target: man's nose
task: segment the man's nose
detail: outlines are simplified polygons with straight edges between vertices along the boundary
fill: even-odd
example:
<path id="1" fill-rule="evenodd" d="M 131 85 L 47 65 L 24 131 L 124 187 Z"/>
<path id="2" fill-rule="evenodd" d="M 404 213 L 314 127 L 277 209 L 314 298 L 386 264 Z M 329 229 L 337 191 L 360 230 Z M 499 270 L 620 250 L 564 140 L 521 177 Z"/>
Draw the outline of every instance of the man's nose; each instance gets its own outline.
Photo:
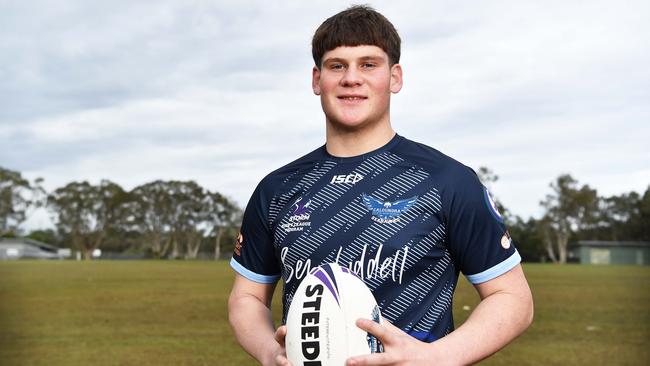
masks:
<path id="1" fill-rule="evenodd" d="M 363 80 L 362 76 L 359 70 L 355 67 L 351 65 L 351 66 L 347 68 L 341 80 L 341 86 L 357 86 L 362 84 Z"/>

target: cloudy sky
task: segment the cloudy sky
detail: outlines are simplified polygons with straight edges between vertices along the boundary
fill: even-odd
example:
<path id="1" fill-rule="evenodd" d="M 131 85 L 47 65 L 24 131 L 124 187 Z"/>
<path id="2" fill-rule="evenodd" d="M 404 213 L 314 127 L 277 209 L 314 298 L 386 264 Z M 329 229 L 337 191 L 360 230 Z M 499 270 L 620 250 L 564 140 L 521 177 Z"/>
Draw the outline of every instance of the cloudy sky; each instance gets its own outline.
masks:
<path id="1" fill-rule="evenodd" d="M 314 30 L 327 17 L 347 7 L 350 2 L 326 1 L 20 1 L 4 0 L 0 2 L 0 166 L 21 172 L 29 178 L 43 177 L 50 190 L 73 180 L 111 179 L 128 189 L 155 179 L 196 180 L 205 187 L 226 194 L 243 206 L 257 183 L 266 173 L 324 144 L 324 121 L 319 102 L 310 89 L 311 66 L 310 41 Z M 566 172 L 605 195 L 644 190 L 650 183 L 650 69 L 650 1 L 369 1 L 392 21 L 403 38 L 402 63 L 405 73 L 405 87 L 393 97 L 392 120 L 395 129 L 404 136 L 428 144 L 474 168 L 489 166 L 500 178 L 491 190 L 511 211 L 522 216 L 540 216 L 539 201 L 549 192 L 548 183 Z M 34 214 L 27 227 L 48 225 L 47 214 Z"/>

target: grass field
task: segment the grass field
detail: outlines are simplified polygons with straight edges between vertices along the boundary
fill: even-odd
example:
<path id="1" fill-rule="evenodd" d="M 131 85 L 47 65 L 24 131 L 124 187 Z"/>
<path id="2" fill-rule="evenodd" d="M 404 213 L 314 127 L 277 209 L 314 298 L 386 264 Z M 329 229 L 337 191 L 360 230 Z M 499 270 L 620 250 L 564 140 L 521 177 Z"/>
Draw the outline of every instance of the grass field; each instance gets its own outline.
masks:
<path id="1" fill-rule="evenodd" d="M 60 261 L 0 262 L 0 366 L 23 365 L 94 365 L 256 365 L 254 361 L 236 345 L 227 321 L 227 298 L 233 274 L 226 262 L 155 261 L 108 261 L 86 262 Z M 650 365 L 650 267 L 525 265 L 525 270 L 535 296 L 536 318 L 528 332 L 507 348 L 481 364 L 488 365 Z M 458 326 L 470 314 L 462 306 L 474 307 L 478 299 L 470 285 L 462 278 L 454 303 L 454 315 Z M 276 320 L 281 309 L 277 301 L 274 305 Z"/>

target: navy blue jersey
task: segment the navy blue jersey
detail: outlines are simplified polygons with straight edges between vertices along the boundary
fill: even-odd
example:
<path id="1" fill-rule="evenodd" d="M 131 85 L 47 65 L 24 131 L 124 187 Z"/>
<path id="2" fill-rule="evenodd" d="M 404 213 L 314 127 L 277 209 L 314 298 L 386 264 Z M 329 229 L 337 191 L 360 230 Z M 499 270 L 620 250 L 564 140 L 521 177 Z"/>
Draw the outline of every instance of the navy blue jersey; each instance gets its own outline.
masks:
<path id="1" fill-rule="evenodd" d="M 396 135 L 387 145 L 361 156 L 345 158 L 331 156 L 324 146 L 266 176 L 256 188 L 245 210 L 241 231 L 231 263 L 235 271 L 253 281 L 271 284 L 283 278 L 284 321 L 293 295 L 301 280 L 313 267 L 331 262 L 347 267 L 358 274 L 372 291 L 386 319 L 420 340 L 431 342 L 454 330 L 452 314 L 452 298 L 460 271 L 474 284 L 485 282 L 507 272 L 519 263 L 521 259 L 488 192 L 471 169 L 432 148 Z"/>

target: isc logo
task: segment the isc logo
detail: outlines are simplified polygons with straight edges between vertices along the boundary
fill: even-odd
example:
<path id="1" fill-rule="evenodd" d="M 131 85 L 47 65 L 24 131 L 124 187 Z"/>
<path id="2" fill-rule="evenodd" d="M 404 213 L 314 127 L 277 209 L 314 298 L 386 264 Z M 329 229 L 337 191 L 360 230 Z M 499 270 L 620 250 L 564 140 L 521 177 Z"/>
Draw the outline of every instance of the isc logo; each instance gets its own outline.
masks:
<path id="1" fill-rule="evenodd" d="M 342 175 L 337 175 L 333 176 L 331 181 L 330 183 L 334 184 L 349 183 L 354 184 L 363 179 L 363 176 L 358 173 L 354 173 L 356 174 Z"/>

